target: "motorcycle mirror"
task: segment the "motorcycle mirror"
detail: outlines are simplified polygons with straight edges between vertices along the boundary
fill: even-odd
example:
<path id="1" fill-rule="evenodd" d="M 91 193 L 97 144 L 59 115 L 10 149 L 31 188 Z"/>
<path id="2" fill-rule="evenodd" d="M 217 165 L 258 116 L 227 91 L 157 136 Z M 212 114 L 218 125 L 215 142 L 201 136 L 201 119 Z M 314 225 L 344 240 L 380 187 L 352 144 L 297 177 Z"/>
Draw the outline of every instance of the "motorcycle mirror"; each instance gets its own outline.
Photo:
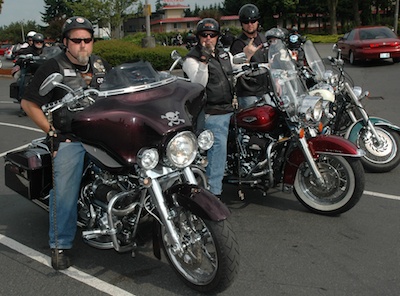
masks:
<path id="1" fill-rule="evenodd" d="M 176 51 L 178 50 L 173 50 L 171 53 L 171 57 L 173 60 L 177 60 L 181 58 L 181 55 Z"/>
<path id="2" fill-rule="evenodd" d="M 47 95 L 48 93 L 63 81 L 63 76 L 59 73 L 53 73 L 47 77 L 43 82 L 40 87 L 39 92 L 40 95 L 43 96 Z"/>
<path id="3" fill-rule="evenodd" d="M 242 53 L 235 54 L 233 57 L 233 63 L 236 64 L 242 64 L 247 62 L 247 58 L 245 54 L 246 53 L 240 52 Z"/>

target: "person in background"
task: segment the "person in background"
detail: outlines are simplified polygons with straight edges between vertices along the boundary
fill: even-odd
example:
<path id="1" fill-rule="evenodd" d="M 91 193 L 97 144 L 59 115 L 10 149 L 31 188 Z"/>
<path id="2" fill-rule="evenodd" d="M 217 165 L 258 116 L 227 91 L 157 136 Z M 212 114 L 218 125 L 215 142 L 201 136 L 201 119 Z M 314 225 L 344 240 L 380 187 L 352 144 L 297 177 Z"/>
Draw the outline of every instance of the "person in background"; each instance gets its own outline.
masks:
<path id="1" fill-rule="evenodd" d="M 53 188 L 50 192 L 49 207 L 49 218 L 50 222 L 49 233 L 49 243 L 51 250 L 51 264 L 54 269 L 61 270 L 68 268 L 72 264 L 69 253 L 73 245 L 77 227 L 77 203 L 84 161 L 85 151 L 81 143 L 71 132 L 70 125 L 74 115 L 67 107 L 62 108 L 53 113 L 53 121 L 49 123 L 48 119 L 42 111 L 41 106 L 60 99 L 66 94 L 65 90 L 58 88 L 54 89 L 44 96 L 39 95 L 40 84 L 52 73 L 60 73 L 63 77 L 63 83 L 74 89 L 82 87 L 87 88 L 99 88 L 107 71 L 111 68 L 104 60 L 97 56 L 92 54 L 94 40 L 93 35 L 94 31 L 91 23 L 83 17 L 72 17 L 66 20 L 62 30 L 62 40 L 65 50 L 45 62 L 36 72 L 32 81 L 28 86 L 21 102 L 21 106 L 27 114 L 48 136 L 49 144 L 53 159 Z"/>
<path id="2" fill-rule="evenodd" d="M 20 48 L 22 49 L 27 48 L 27 47 L 32 45 L 33 43 L 33 36 L 37 33 L 34 31 L 29 31 L 26 37 L 26 41 L 23 43 L 22 44 Z"/>
<path id="3" fill-rule="evenodd" d="M 218 46 L 218 38 L 220 34 L 220 27 L 218 22 L 212 18 L 205 18 L 198 22 L 196 32 L 198 43 L 185 57 L 182 68 L 189 79 L 194 83 L 199 83 L 204 86 L 207 98 L 204 110 L 204 128 L 212 131 L 214 135 L 214 144 L 207 154 L 208 162 L 206 173 L 208 180 L 209 190 L 219 198 L 222 192 L 222 182 L 225 170 L 227 151 L 227 141 L 230 119 L 234 109 L 237 105 L 237 101 L 234 97 L 234 87 L 232 83 L 232 77 L 230 74 L 235 67 L 241 67 L 241 65 L 234 65 L 232 61 L 232 55 L 224 50 L 222 46 Z M 253 53 L 246 47 L 244 51 L 249 60 Z"/>
<path id="4" fill-rule="evenodd" d="M 243 52 L 243 48 L 252 44 L 251 47 L 255 53 L 249 62 L 256 62 L 267 63 L 268 61 L 267 41 L 264 35 L 259 33 L 259 22 L 260 18 L 259 9 L 253 4 L 246 4 L 241 7 L 239 11 L 239 18 L 242 28 L 242 33 L 233 42 L 230 48 L 230 52 L 234 55 L 238 53 Z M 251 76 L 249 75 L 243 75 L 238 81 L 236 89 L 240 108 L 247 108 L 252 106 L 269 91 L 270 87 L 269 78 L 264 74 Z"/>

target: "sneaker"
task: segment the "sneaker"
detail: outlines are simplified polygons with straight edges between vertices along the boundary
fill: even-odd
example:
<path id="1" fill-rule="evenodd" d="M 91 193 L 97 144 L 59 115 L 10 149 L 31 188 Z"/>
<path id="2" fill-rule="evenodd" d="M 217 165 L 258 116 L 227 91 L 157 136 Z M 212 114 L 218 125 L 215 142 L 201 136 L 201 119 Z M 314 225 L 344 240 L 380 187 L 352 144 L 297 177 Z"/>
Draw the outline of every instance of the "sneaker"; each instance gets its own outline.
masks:
<path id="1" fill-rule="evenodd" d="M 67 254 L 68 250 L 58 249 L 51 249 L 51 261 L 52 267 L 56 270 L 63 270 L 68 268 L 72 265 L 71 262 L 70 258 Z"/>

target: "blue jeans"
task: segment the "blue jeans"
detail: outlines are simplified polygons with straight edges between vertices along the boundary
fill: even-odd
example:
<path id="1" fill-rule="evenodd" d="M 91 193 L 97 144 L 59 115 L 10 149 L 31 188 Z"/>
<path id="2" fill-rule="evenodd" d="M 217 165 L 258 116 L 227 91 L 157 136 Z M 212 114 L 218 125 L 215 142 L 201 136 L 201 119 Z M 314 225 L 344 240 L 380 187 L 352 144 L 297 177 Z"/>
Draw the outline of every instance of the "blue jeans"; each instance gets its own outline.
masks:
<path id="1" fill-rule="evenodd" d="M 246 96 L 244 97 L 238 97 L 239 110 L 240 109 L 244 109 L 249 108 L 255 106 L 255 104 L 260 98 L 261 97 L 253 96 Z"/>
<path id="2" fill-rule="evenodd" d="M 222 192 L 222 182 L 224 175 L 226 165 L 227 151 L 227 142 L 229 129 L 229 125 L 231 117 L 233 113 L 227 113 L 229 114 L 216 115 L 212 115 L 206 114 L 205 123 L 205 128 L 211 130 L 214 135 L 214 144 L 211 149 L 207 151 L 208 165 L 206 168 L 206 174 L 208 178 L 209 187 L 211 192 L 216 195 L 220 195 Z"/>
<path id="3" fill-rule="evenodd" d="M 49 242 L 50 248 L 67 249 L 73 248 L 72 247 L 75 236 L 77 227 L 77 203 L 80 190 L 80 184 L 82 176 L 84 162 L 85 150 L 80 142 L 71 142 L 69 143 L 61 142 L 54 161 L 54 181 L 53 188 L 50 193 L 49 206 L 49 218 L 50 222 L 49 235 Z M 54 209 L 54 197 L 56 201 L 56 209 Z"/>

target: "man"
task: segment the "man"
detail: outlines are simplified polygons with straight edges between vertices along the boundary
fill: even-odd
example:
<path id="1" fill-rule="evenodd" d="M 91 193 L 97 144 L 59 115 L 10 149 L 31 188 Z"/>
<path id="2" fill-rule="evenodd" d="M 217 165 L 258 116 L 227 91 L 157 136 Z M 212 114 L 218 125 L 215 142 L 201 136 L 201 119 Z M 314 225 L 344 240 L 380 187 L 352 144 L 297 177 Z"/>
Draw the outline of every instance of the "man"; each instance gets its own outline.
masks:
<path id="1" fill-rule="evenodd" d="M 32 45 L 33 43 L 33 36 L 37 33 L 34 31 L 29 31 L 26 37 L 26 41 L 20 46 L 20 49 L 28 48 L 27 47 Z"/>
<path id="2" fill-rule="evenodd" d="M 248 46 L 251 51 L 255 52 L 250 61 L 251 62 L 260 62 L 264 63 L 268 62 L 267 42 L 264 35 L 258 33 L 260 15 L 259 10 L 254 4 L 246 4 L 239 9 L 239 18 L 242 28 L 242 34 L 234 40 L 230 48 L 230 52 L 234 55 L 243 51 L 244 46 Z M 260 75 L 254 76 L 247 75 L 241 77 L 238 81 L 236 89 L 240 108 L 247 108 L 253 105 L 264 95 L 269 91 L 269 78 L 264 74 Z"/>
<path id="3" fill-rule="evenodd" d="M 29 42 L 31 42 L 29 46 L 25 48 L 21 48 L 18 52 L 18 56 L 11 72 L 14 78 L 17 79 L 18 89 L 18 101 L 20 101 L 24 92 L 26 85 L 29 83 L 34 71 L 31 64 L 32 61 L 31 56 L 38 56 L 42 54 L 44 45 L 44 38 L 43 34 L 36 33 L 31 38 Z M 22 109 L 18 116 L 26 116 Z"/>
<path id="4" fill-rule="evenodd" d="M 197 37 L 199 42 L 186 56 L 182 66 L 183 70 L 190 80 L 195 83 L 199 83 L 205 87 L 207 98 L 206 105 L 204 110 L 205 116 L 205 128 L 211 130 L 214 135 L 214 145 L 208 152 L 207 157 L 209 162 L 206 171 L 208 179 L 208 184 L 212 193 L 218 196 L 222 194 L 222 183 L 225 167 L 227 151 L 227 141 L 230 119 L 237 102 L 234 98 L 234 88 L 232 84 L 232 77 L 228 74 L 232 72 L 233 67 L 231 54 L 224 51 L 222 47 L 217 47 L 220 31 L 220 27 L 217 21 L 211 18 L 206 18 L 198 22 L 196 31 Z M 249 58 L 252 56 L 245 47 L 244 51 Z"/>
<path id="5" fill-rule="evenodd" d="M 111 67 L 100 58 L 92 54 L 94 38 L 92 25 L 87 19 L 80 17 L 70 17 L 63 25 L 62 38 L 65 50 L 41 66 L 36 72 L 33 80 L 28 86 L 21 103 L 22 107 L 28 115 L 48 136 L 53 156 L 53 188 L 50 193 L 49 208 L 50 219 L 49 240 L 52 256 L 51 262 L 54 269 L 59 270 L 66 269 L 72 264 L 67 252 L 72 248 L 77 226 L 77 203 L 83 166 L 85 151 L 82 145 L 71 132 L 70 127 L 73 113 L 66 108 L 62 108 L 53 113 L 53 123 L 49 122 L 47 118 L 41 109 L 42 105 L 60 99 L 65 95 L 65 91 L 59 88 L 55 88 L 48 94 L 44 96 L 39 95 L 39 88 L 43 81 L 51 74 L 55 72 L 61 73 L 64 77 L 63 82 L 74 89 L 81 87 L 91 87 L 98 88 L 102 82 L 106 72 Z"/>

